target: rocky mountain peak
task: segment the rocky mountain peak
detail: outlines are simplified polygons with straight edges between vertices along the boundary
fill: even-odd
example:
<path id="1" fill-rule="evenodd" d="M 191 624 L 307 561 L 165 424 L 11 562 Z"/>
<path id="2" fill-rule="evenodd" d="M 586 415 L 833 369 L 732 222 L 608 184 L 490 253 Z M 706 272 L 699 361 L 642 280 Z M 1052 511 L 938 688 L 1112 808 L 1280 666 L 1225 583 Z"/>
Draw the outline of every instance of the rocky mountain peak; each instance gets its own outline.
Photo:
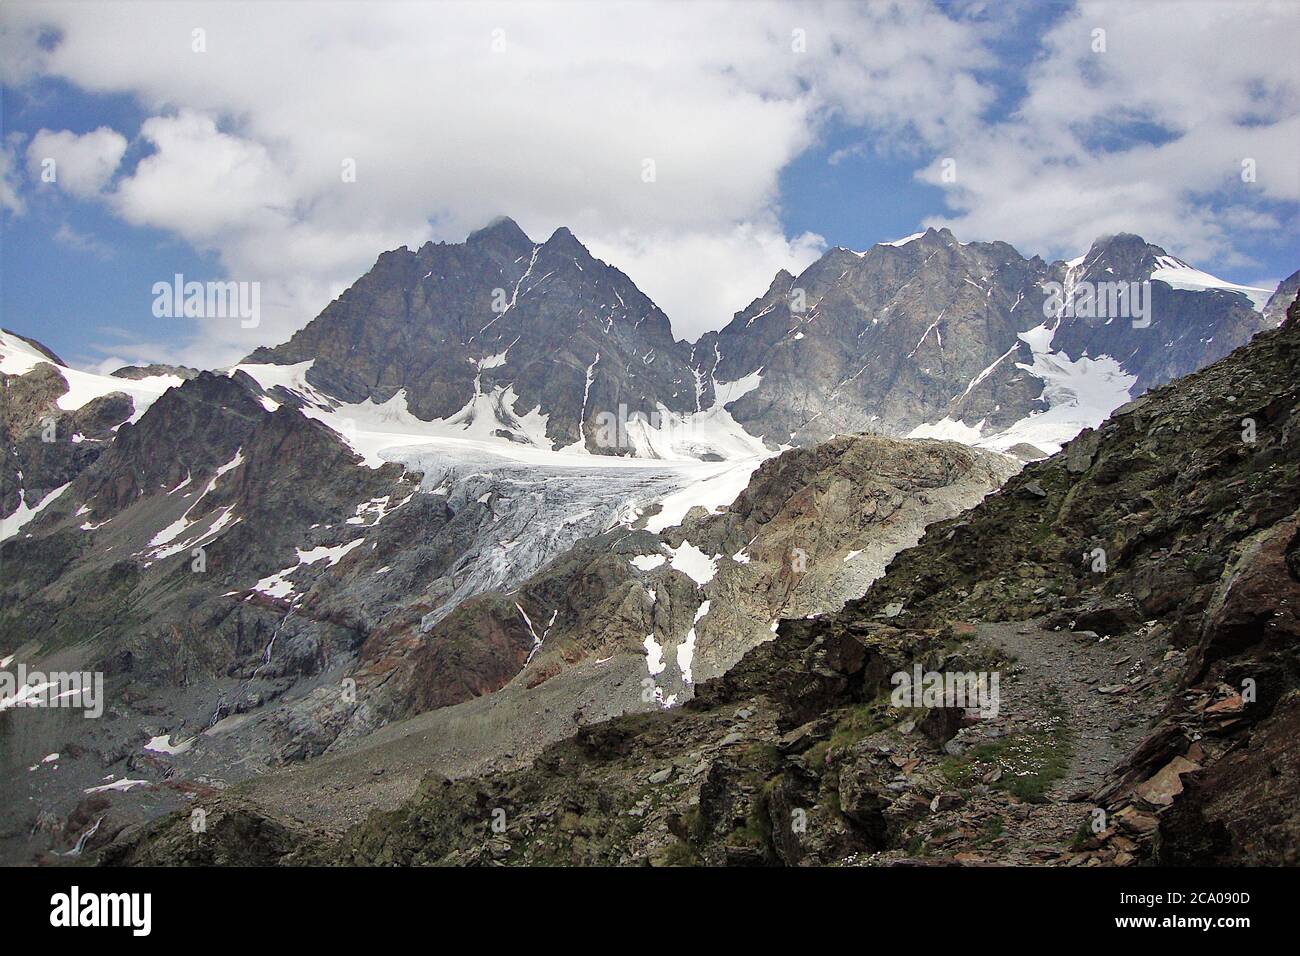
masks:
<path id="1" fill-rule="evenodd" d="M 947 227 L 941 227 L 937 229 L 929 226 L 921 236 L 921 241 L 932 243 L 939 242 L 945 245 L 958 245 L 960 244 L 952 231 Z"/>
<path id="2" fill-rule="evenodd" d="M 466 242 L 473 245 L 493 245 L 518 254 L 529 252 L 535 244 L 514 220 L 507 216 L 498 216 L 483 227 L 470 233 Z"/>
<path id="3" fill-rule="evenodd" d="M 1080 263 L 1080 276 L 1100 281 L 1107 278 L 1128 281 L 1143 281 L 1151 277 L 1152 273 L 1162 267 L 1186 267 L 1186 262 L 1169 255 L 1164 249 L 1131 232 L 1100 237 L 1094 241 Z"/>
<path id="4" fill-rule="evenodd" d="M 543 247 L 568 254 L 580 254 L 589 255 L 588 251 L 568 227 L 559 226 L 546 241 Z"/>

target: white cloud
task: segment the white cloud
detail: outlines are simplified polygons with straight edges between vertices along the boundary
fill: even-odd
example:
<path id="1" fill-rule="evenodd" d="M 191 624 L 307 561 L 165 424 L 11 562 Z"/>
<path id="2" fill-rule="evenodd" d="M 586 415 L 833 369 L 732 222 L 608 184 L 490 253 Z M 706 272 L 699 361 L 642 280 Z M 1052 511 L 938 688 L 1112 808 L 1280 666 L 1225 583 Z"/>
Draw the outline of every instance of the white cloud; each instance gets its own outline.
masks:
<path id="1" fill-rule="evenodd" d="M 131 94 L 153 114 L 140 133 L 154 152 L 120 180 L 110 202 L 126 220 L 176 232 L 197 248 L 215 250 L 232 278 L 263 282 L 262 328 L 203 327 L 202 336 L 212 355 L 245 352 L 303 325 L 387 249 L 432 238 L 457 241 L 496 214 L 509 214 L 537 238 L 565 224 L 663 304 L 680 336 L 719 326 L 766 287 L 777 267 L 798 267 L 816 251 L 815 238 L 784 236 L 777 224 L 778 174 L 814 141 L 830 115 L 929 140 L 961 130 L 992 96 L 971 74 L 989 61 L 975 24 L 948 18 L 928 2 L 878 4 L 663 3 L 590 3 L 432 4 L 44 4 L 11 8 L 14 71 L 57 76 L 87 91 Z M 48 50 L 14 40 L 35 35 L 34 23 L 55 27 L 61 39 Z M 343 160 L 356 160 L 357 182 L 341 181 Z M 192 30 L 205 30 L 206 53 L 193 52 Z M 656 181 L 641 180 L 645 159 L 655 161 Z"/>
<path id="2" fill-rule="evenodd" d="M 9 134 L 0 146 L 0 209 L 6 210 L 14 215 L 22 215 L 26 209 L 26 205 L 20 193 L 19 180 L 19 166 L 18 151 L 21 145 L 21 134 Z"/>
<path id="3" fill-rule="evenodd" d="M 1132 230 L 1191 259 L 1234 266 L 1244 260 L 1233 248 L 1246 234 L 1276 231 L 1281 224 L 1263 205 L 1300 200 L 1300 165 L 1295 158 L 1300 136 L 1300 75 L 1294 68 L 1293 38 L 1300 23 L 1300 8 L 1291 3 L 1150 3 L 1085 2 L 1064 16 L 1043 39 L 1043 52 L 1028 72 L 1026 97 L 1012 118 L 946 144 L 943 154 L 956 159 L 956 182 L 943 183 L 939 159 L 925 169 L 922 178 L 946 189 L 953 214 L 928 223 L 948 225 L 964 238 L 1002 239 L 1037 253 L 1074 256 L 1101 234 Z M 1244 183 L 1242 162 L 1253 159 L 1257 181 Z M 1095 49 L 1097 39 L 1104 39 L 1104 52 Z"/>
<path id="4" fill-rule="evenodd" d="M 654 290 L 652 298 L 673 321 L 674 335 L 693 341 L 704 332 L 719 327 L 766 290 L 780 268 L 798 274 L 825 252 L 825 240 L 811 232 L 787 240 L 775 223 L 744 223 L 727 232 L 649 235 L 631 231 L 593 244 L 592 253 L 623 270 L 645 290 Z"/>
<path id="5" fill-rule="evenodd" d="M 116 355 L 107 357 L 92 364 L 84 370 L 88 371 L 101 375 L 111 375 L 114 371 L 134 363 L 129 362 Z"/>
<path id="6" fill-rule="evenodd" d="M 139 162 L 134 172 L 120 183 L 113 197 L 115 206 L 129 223 L 173 230 L 195 245 L 217 244 L 229 235 L 282 227 L 290 215 L 292 195 L 285 178 L 262 145 L 219 131 L 213 118 L 184 109 L 176 116 L 149 118 L 142 126 L 140 136 L 157 150 Z"/>
<path id="7" fill-rule="evenodd" d="M 101 127 L 91 132 L 79 135 L 66 130 L 56 132 L 42 128 L 33 137 L 27 148 L 28 175 L 35 182 L 51 181 L 70 194 L 80 198 L 91 198 L 99 194 L 109 182 L 126 151 L 127 141 L 123 135 L 107 127 Z M 47 169 L 53 178 L 48 181 L 44 176 Z"/>

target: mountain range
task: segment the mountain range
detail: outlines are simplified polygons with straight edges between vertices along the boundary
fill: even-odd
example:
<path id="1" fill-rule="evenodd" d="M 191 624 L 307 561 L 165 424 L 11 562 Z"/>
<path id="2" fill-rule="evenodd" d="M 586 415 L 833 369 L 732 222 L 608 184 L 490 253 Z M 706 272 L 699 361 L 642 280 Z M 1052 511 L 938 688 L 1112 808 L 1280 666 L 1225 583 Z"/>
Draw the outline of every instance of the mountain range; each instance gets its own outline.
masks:
<path id="1" fill-rule="evenodd" d="M 834 248 L 798 276 L 783 272 L 725 327 L 692 343 L 675 340 L 668 317 L 619 270 L 594 258 L 566 228 L 539 244 L 503 218 L 458 243 L 392 251 L 289 340 L 221 371 L 150 365 L 99 376 L 70 368 L 37 341 L 0 331 L 0 662 L 102 671 L 110 688 L 108 720 L 84 721 L 3 701 L 0 765 L 15 791 L 0 819 L 0 853 L 22 860 L 104 846 L 143 822 L 285 763 L 328 769 L 399 749 L 424 756 L 385 778 L 381 803 L 331 805 L 359 812 L 409 799 L 431 762 L 459 775 L 518 767 L 577 731 L 629 712 L 674 711 L 770 641 L 779 620 L 831 614 L 862 594 L 929 526 L 975 505 L 1029 461 L 1044 459 L 1133 399 L 1221 359 L 1279 324 L 1300 272 L 1271 293 L 1219 281 L 1134 235 L 1107 236 L 1070 263 L 1026 259 L 1005 243 L 964 243 L 937 229 L 858 252 Z"/>
<path id="2" fill-rule="evenodd" d="M 1279 320 L 1287 284 L 1271 307 L 1269 291 L 1237 287 L 1207 275 L 1134 235 L 1104 237 L 1071 263 L 1026 259 L 1005 243 L 959 243 L 948 230 L 928 231 L 860 252 L 834 248 L 798 276 L 778 273 L 768 290 L 719 330 L 691 343 L 674 340 L 668 319 L 622 272 L 595 259 L 566 228 L 538 245 L 510 219 L 500 219 L 459 245 L 437 244 L 391 252 L 285 345 L 252 353 L 247 364 L 307 367 L 301 380 L 325 397 L 344 403 L 381 405 L 392 412 L 459 425 L 469 434 L 496 435 L 547 447 L 664 457 L 723 455 L 739 428 L 775 447 L 813 443 L 841 433 L 938 433 L 1003 449 L 1026 443 L 1047 452 L 1133 395 L 1214 361 Z M 1089 285 L 1150 283 L 1145 321 L 1075 309 L 1056 315 L 1046 285 L 1054 282 L 1076 294 Z M 614 442 L 603 439 L 597 418 L 621 408 L 641 419 Z"/>

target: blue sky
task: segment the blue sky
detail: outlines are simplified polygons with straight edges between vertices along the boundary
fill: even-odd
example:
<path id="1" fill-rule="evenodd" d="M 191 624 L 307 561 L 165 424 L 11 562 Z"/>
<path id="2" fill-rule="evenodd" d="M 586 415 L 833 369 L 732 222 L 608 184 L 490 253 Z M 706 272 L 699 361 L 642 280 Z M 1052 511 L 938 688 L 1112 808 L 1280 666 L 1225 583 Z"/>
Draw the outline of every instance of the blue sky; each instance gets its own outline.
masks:
<path id="1" fill-rule="evenodd" d="M 723 324 L 783 267 L 799 269 L 830 245 L 858 249 L 944 222 L 963 239 L 1005 239 L 1028 255 L 1076 255 L 1100 233 L 1133 230 L 1225 279 L 1252 285 L 1286 276 L 1300 266 L 1295 175 L 1300 85 L 1291 59 L 1272 64 L 1261 46 L 1294 20 L 1294 7 L 1240 4 L 1234 18 L 1206 3 L 1179 6 L 1179 18 L 1146 17 L 1121 5 L 917 3 L 878 11 L 838 5 L 762 7 L 765 21 L 737 26 L 732 12 L 665 4 L 628 9 L 626 23 L 593 23 L 581 4 L 559 3 L 537 15 L 444 6 L 332 7 L 311 30 L 298 29 L 305 2 L 242 15 L 233 4 L 201 4 L 167 17 L 154 5 L 6 5 L 3 16 L 5 186 L 0 295 L 4 326 L 39 339 L 75 365 L 165 359 L 215 365 L 288 337 L 388 248 L 432 238 L 453 241 L 497 212 L 512 215 L 538 240 L 563 223 L 660 301 L 684 338 Z M 176 272 L 191 280 L 254 278 L 264 283 L 272 315 L 254 332 L 153 317 L 151 286 Z M 363 177 L 354 190 L 340 187 L 322 169 L 360 147 Z M 62 150 L 61 169 L 83 172 L 76 183 L 40 183 L 39 155 Z M 624 173 L 643 155 L 659 156 L 660 179 L 650 190 Z M 476 44 L 498 21 L 512 43 L 495 58 Z M 354 71 L 340 80 L 317 59 L 323 47 Z M 784 50 L 792 23 L 807 31 L 807 53 Z M 1253 157 L 1259 179 L 1244 184 L 1236 173 L 1240 155 Z M 956 156 L 957 184 L 940 182 L 936 163 Z M 199 56 L 189 47 L 196 22 L 212 45 Z M 1100 23 L 1110 44 L 1100 55 L 1087 47 Z M 695 51 L 681 37 L 711 37 Z"/>

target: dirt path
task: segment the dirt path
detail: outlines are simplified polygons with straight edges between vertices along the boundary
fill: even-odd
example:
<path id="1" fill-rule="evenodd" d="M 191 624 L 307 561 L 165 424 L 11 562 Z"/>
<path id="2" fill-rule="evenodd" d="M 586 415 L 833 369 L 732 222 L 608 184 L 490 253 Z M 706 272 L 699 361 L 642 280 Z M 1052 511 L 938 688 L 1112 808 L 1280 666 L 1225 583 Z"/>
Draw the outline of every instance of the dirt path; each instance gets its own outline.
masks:
<path id="1" fill-rule="evenodd" d="M 911 776 L 921 793 L 940 796 L 940 804 L 916 823 L 906 848 L 879 855 L 873 862 L 926 858 L 1010 864 L 1038 864 L 1055 860 L 1089 821 L 1091 805 L 1086 798 L 1103 782 L 1104 775 L 1141 741 L 1163 706 L 1181 654 L 1166 661 L 1167 643 L 1145 633 L 1112 641 L 1087 632 L 1056 631 L 1033 622 L 979 624 L 969 648 L 1004 655 L 1008 662 L 1000 673 L 1000 705 L 998 715 L 962 729 L 939 756 L 926 755 Z"/>

